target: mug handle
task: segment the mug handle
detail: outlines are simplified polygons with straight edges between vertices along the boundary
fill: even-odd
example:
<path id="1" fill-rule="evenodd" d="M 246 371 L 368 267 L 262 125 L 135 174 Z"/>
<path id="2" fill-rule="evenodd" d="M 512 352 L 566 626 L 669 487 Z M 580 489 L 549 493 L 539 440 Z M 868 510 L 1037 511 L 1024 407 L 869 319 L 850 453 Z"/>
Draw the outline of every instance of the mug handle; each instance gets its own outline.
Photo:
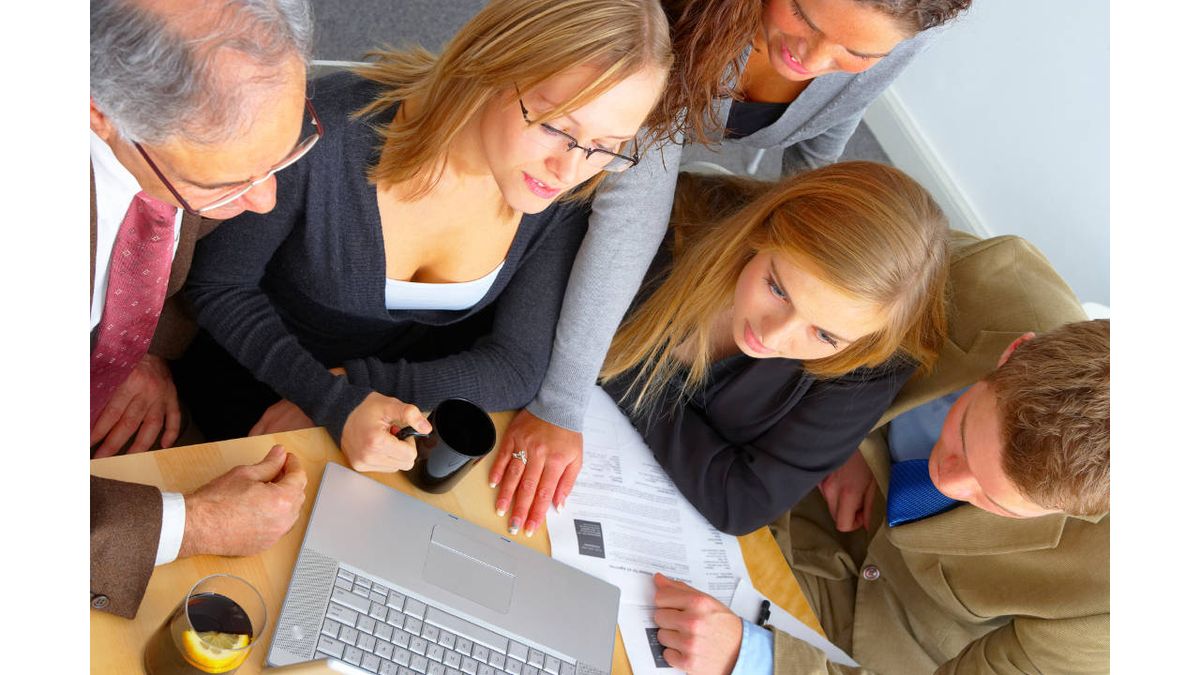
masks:
<path id="1" fill-rule="evenodd" d="M 401 440 L 405 440 L 411 437 L 424 438 L 428 437 L 430 433 L 420 433 L 410 426 L 406 426 L 394 434 Z"/>

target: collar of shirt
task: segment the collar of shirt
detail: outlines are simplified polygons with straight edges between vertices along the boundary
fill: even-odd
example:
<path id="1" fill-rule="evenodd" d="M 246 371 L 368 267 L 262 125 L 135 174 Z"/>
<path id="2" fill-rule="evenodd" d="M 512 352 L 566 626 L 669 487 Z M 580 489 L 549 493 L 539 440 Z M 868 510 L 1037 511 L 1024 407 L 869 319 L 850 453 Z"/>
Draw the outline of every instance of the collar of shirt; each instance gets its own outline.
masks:
<path id="1" fill-rule="evenodd" d="M 96 199 L 96 230 L 95 253 L 96 257 L 94 289 L 91 301 L 91 329 L 95 328 L 101 320 L 107 287 L 108 266 L 118 230 L 134 197 L 142 189 L 137 180 L 121 163 L 106 142 L 92 130 L 90 142 L 90 154 L 95 183 Z M 174 230 L 175 246 L 178 246 L 183 211 L 176 208 Z"/>

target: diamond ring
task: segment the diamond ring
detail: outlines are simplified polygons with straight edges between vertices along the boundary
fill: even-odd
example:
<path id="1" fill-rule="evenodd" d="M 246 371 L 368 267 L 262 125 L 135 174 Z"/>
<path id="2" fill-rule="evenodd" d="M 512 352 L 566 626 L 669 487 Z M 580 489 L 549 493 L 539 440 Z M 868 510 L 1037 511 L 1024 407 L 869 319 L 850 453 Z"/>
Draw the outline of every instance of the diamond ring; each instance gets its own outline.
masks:
<path id="1" fill-rule="evenodd" d="M 522 464 L 527 465 L 528 461 L 525 449 L 512 453 L 512 457 L 522 462 Z"/>

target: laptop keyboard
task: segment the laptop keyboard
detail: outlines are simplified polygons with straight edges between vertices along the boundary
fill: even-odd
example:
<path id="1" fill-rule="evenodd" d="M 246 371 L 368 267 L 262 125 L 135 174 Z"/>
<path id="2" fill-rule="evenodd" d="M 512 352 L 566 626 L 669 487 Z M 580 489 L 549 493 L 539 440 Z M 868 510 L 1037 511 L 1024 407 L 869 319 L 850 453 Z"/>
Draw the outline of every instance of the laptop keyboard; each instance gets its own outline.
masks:
<path id="1" fill-rule="evenodd" d="M 407 596 L 399 591 L 339 567 L 317 646 L 317 652 L 379 675 L 459 675 L 576 675 L 574 666 L 456 616 Z"/>

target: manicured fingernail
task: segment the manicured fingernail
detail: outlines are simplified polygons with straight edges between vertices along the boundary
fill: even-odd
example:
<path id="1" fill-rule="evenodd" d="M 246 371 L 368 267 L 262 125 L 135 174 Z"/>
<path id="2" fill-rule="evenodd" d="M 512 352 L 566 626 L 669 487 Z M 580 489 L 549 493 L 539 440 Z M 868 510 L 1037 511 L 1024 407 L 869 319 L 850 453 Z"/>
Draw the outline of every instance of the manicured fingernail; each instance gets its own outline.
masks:
<path id="1" fill-rule="evenodd" d="M 521 519 L 513 518 L 510 522 L 510 526 L 508 530 L 509 533 L 515 535 L 520 531 L 521 527 Z"/>
<path id="2" fill-rule="evenodd" d="M 533 534 L 536 529 L 536 527 L 532 529 L 527 529 L 525 532 L 525 536 L 528 538 L 532 537 Z"/>
<path id="3" fill-rule="evenodd" d="M 495 489 L 497 487 L 498 483 L 496 482 L 489 482 L 489 488 Z"/>
<path id="4" fill-rule="evenodd" d="M 513 525 L 508 528 L 508 533 L 511 535 L 516 535 L 519 529 L 516 525 Z"/>
<path id="5" fill-rule="evenodd" d="M 498 516 L 504 516 L 506 511 L 502 508 L 496 510 L 496 512 Z"/>
<path id="6" fill-rule="evenodd" d="M 559 501 L 559 502 L 555 504 L 556 511 L 561 514 L 565 506 L 565 500 L 563 501 Z"/>

